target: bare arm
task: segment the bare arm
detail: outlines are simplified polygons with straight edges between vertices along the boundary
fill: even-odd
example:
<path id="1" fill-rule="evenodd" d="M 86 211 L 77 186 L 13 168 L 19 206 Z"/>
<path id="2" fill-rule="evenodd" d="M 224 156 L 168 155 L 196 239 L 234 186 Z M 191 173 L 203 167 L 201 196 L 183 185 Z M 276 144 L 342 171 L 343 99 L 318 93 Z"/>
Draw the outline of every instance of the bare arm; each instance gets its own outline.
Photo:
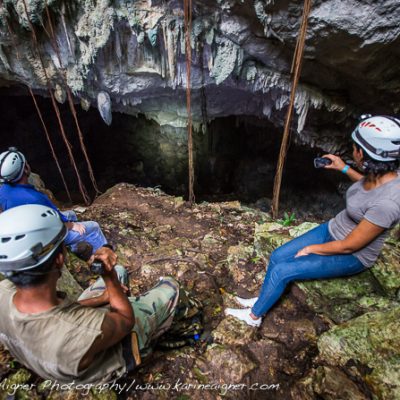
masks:
<path id="1" fill-rule="evenodd" d="M 347 237 L 342 240 L 333 241 L 322 244 L 311 245 L 304 248 L 297 253 L 296 257 L 312 254 L 324 255 L 347 254 L 351 254 L 366 246 L 385 230 L 385 229 L 368 221 L 363 219 L 353 230 Z"/>
<path id="2" fill-rule="evenodd" d="M 326 169 L 333 169 L 338 171 L 342 171 L 346 164 L 340 157 L 330 154 L 329 154 L 322 156 L 331 160 L 332 162 L 333 163 L 324 167 Z M 349 178 L 351 180 L 354 182 L 359 180 L 363 178 L 363 175 L 358 172 L 354 169 L 350 167 L 347 171 L 346 174 Z"/>
<path id="3" fill-rule="evenodd" d="M 72 230 L 77 232 L 82 235 L 86 232 L 86 228 L 83 224 L 75 222 L 66 222 L 64 223 L 68 230 Z"/>
<path id="4" fill-rule="evenodd" d="M 94 308 L 103 306 L 109 304 L 109 296 L 108 291 L 106 288 L 101 295 L 96 297 L 80 300 L 77 302 L 80 304 L 87 307 L 92 307 Z M 129 288 L 125 286 L 120 283 L 120 285 L 124 293 L 126 294 L 129 292 Z"/>
<path id="5" fill-rule="evenodd" d="M 103 290 L 105 291 L 99 296 L 87 299 L 79 300 L 78 303 L 84 306 L 88 307 L 92 307 L 94 308 L 103 306 L 109 303 L 109 299 L 108 292 L 107 290 Z"/>
<path id="6" fill-rule="evenodd" d="M 102 260 L 106 270 L 102 277 L 104 279 L 109 299 L 110 311 L 106 314 L 101 327 L 102 333 L 94 342 L 91 347 L 82 359 L 79 365 L 79 370 L 87 368 L 93 360 L 96 354 L 114 345 L 123 339 L 126 335 L 130 333 L 134 325 L 135 320 L 132 306 L 123 290 L 113 267 L 116 262 L 116 256 L 114 252 L 107 248 L 101 248 L 95 253 L 95 257 Z"/>

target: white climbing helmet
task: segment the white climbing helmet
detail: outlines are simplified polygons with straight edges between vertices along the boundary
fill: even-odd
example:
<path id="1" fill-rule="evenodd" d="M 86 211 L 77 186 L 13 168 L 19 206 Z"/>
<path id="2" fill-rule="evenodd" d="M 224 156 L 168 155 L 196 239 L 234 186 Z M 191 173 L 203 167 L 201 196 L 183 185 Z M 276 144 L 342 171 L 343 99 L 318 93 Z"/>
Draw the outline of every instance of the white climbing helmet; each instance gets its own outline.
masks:
<path id="1" fill-rule="evenodd" d="M 0 154 L 0 182 L 10 183 L 18 181 L 22 177 L 26 163 L 26 160 L 23 154 L 14 147 L 10 147 L 7 151 Z"/>
<path id="2" fill-rule="evenodd" d="M 352 138 L 372 159 L 380 161 L 392 161 L 400 158 L 400 120 L 394 117 L 388 116 L 375 116 L 367 115 L 362 117 L 362 120 L 355 129 L 352 134 Z"/>
<path id="3" fill-rule="evenodd" d="M 11 275 L 15 272 L 29 270 L 38 266 L 50 258 L 59 245 L 65 238 L 67 233 L 67 229 L 60 219 L 59 214 L 54 210 L 46 206 L 29 204 L 16 207 L 8 210 L 0 214 L 0 272 L 7 276 Z"/>

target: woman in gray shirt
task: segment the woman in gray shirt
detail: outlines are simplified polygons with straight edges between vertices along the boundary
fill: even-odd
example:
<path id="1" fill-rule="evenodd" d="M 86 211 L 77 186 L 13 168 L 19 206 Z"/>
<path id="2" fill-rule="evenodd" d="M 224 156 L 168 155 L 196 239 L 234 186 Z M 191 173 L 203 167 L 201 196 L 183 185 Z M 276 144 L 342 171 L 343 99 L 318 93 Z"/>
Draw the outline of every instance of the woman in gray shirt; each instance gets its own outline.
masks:
<path id="1" fill-rule="evenodd" d="M 339 170 L 356 182 L 346 192 L 346 208 L 334 218 L 275 250 L 271 255 L 265 279 L 258 297 L 247 299 L 236 297 L 236 301 L 245 309 L 226 309 L 225 314 L 233 316 L 255 327 L 260 326 L 263 316 L 274 304 L 279 299 L 288 283 L 295 280 L 331 278 L 355 274 L 371 267 L 379 255 L 388 232 L 392 228 L 400 221 L 400 177 L 398 173 L 400 154 L 400 120 L 387 116 L 367 116 L 352 133 L 353 145 L 353 157 L 357 167 L 365 171 L 365 177 L 349 167 L 339 157 L 332 155 L 325 155 L 333 162 L 324 168 Z"/>

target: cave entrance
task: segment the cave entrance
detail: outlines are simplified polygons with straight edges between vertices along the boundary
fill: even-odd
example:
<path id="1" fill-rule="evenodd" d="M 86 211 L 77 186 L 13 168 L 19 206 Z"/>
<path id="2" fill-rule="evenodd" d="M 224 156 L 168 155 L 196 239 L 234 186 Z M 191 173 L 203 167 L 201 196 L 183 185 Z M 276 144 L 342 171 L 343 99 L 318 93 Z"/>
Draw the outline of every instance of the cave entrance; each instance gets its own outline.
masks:
<path id="1" fill-rule="evenodd" d="M 175 195 L 187 195 L 187 146 L 185 129 L 162 126 L 142 115 L 134 116 L 114 112 L 112 126 L 106 126 L 95 107 L 85 112 L 77 105 L 78 116 L 88 152 L 100 190 L 104 191 L 118 182 L 127 182 L 142 186 L 160 186 L 165 192 Z M 208 126 L 206 132 L 194 133 L 196 175 L 195 188 L 196 200 L 218 201 L 238 199 L 243 202 L 254 204 L 265 211 L 269 210 L 276 164 L 281 140 L 281 131 L 266 120 L 249 117 L 233 116 L 214 120 Z M 66 201 L 66 195 L 37 114 L 30 96 L 10 94 L 3 89 L 0 98 L 0 106 L 2 113 L 0 147 L 2 151 L 12 145 L 17 146 L 27 157 L 33 171 L 40 175 L 50 190 L 62 201 Z M 330 216 L 343 206 L 342 195 L 336 191 L 341 179 L 336 172 L 314 170 L 312 159 L 319 154 L 307 148 L 291 144 L 288 155 L 284 173 L 281 200 L 281 210 L 294 211 L 298 215 L 311 213 L 316 216 Z M 38 102 L 49 130 L 57 154 L 75 202 L 81 201 L 75 175 L 59 132 L 56 117 L 49 99 L 37 96 Z M 68 105 L 63 103 L 60 107 L 61 116 L 84 182 L 90 192 L 91 186 L 86 165 L 80 147 L 74 124 Z"/>

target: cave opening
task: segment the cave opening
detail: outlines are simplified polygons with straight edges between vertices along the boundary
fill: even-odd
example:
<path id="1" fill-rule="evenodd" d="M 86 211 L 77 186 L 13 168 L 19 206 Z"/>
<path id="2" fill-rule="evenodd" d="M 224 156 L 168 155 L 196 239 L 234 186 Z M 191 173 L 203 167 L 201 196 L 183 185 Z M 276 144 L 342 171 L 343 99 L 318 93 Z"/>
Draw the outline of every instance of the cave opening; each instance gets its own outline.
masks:
<path id="1" fill-rule="evenodd" d="M 141 115 L 133 116 L 114 112 L 111 127 L 105 124 L 96 108 L 92 107 L 86 112 L 77 104 L 78 117 L 99 189 L 104 191 L 117 183 L 126 182 L 142 186 L 158 186 L 168 194 L 185 196 L 187 192 L 187 154 L 186 129 L 162 125 Z M 211 121 L 205 131 L 197 130 L 194 136 L 195 154 L 195 192 L 197 201 L 218 201 L 237 200 L 253 205 L 265 211 L 269 211 L 276 165 L 281 139 L 281 131 L 267 121 L 248 116 L 230 116 Z M 344 182 L 337 172 L 317 170 L 313 167 L 313 158 L 321 154 L 314 150 L 291 143 L 285 167 L 281 196 L 281 210 L 293 212 L 299 216 L 328 218 L 343 207 L 343 194 L 339 189 Z M 13 144 L 26 155 L 33 171 L 39 174 L 49 189 L 62 201 L 66 201 L 67 197 L 39 119 L 30 96 L 20 95 L 3 90 L 0 96 L 0 106 L 2 110 L 0 148 L 2 152 Z M 36 96 L 75 203 L 81 201 L 76 177 L 60 134 L 54 110 L 48 98 Z M 81 176 L 90 194 L 94 195 L 71 113 L 67 104 L 59 104 L 61 115 Z"/>

